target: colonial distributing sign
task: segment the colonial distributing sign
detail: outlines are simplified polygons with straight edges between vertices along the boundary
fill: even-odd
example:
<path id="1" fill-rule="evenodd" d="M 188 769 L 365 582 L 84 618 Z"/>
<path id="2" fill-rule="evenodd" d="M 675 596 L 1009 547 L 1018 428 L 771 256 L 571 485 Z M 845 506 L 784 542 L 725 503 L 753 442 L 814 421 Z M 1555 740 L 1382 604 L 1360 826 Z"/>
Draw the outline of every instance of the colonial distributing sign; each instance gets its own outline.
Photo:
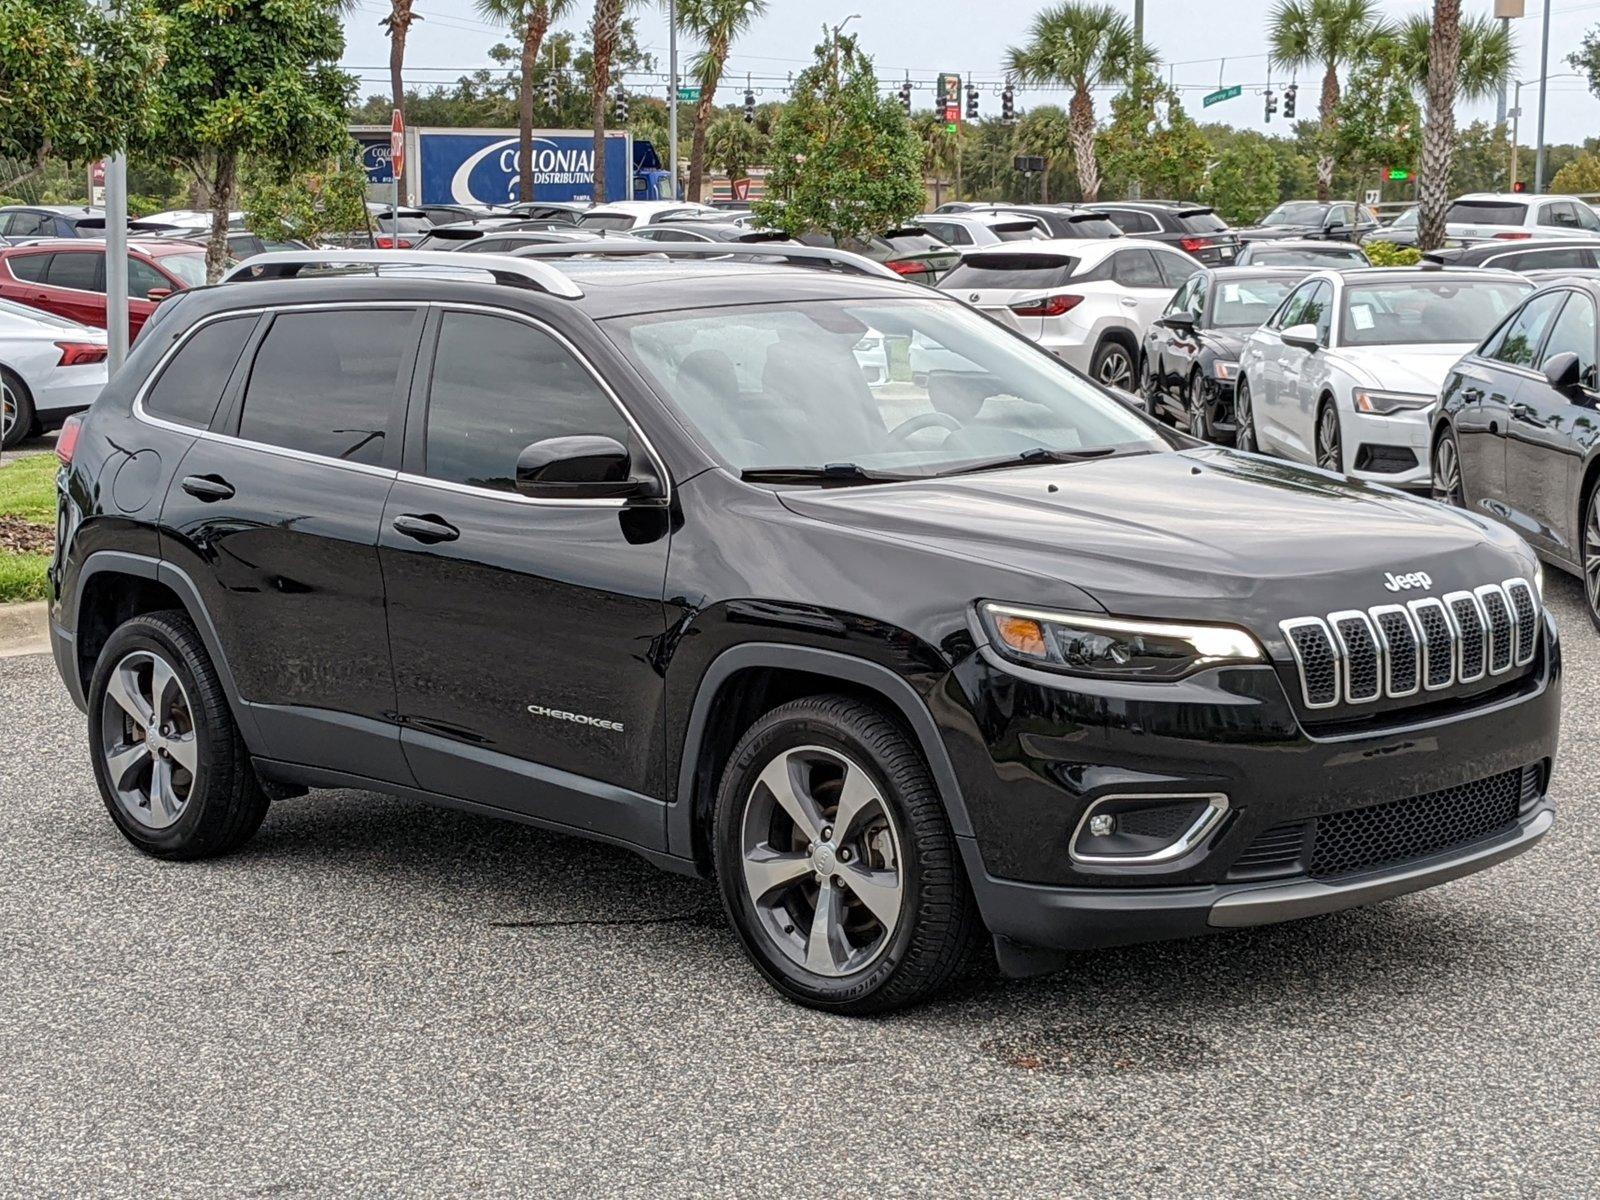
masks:
<path id="1" fill-rule="evenodd" d="M 412 189 L 418 203 L 502 204 L 518 200 L 520 193 L 519 137 L 514 130 L 413 129 L 409 136 L 415 158 Z M 593 199 L 593 135 L 582 131 L 536 131 L 532 141 L 531 171 L 535 198 L 546 200 L 581 201 Z M 608 199 L 623 199 L 631 195 L 633 169 L 629 137 L 621 131 L 605 136 Z"/>
<path id="2" fill-rule="evenodd" d="M 1242 90 L 1242 85 L 1234 85 L 1210 93 L 1203 97 L 1203 107 L 1208 107 L 1220 102 L 1241 96 Z"/>

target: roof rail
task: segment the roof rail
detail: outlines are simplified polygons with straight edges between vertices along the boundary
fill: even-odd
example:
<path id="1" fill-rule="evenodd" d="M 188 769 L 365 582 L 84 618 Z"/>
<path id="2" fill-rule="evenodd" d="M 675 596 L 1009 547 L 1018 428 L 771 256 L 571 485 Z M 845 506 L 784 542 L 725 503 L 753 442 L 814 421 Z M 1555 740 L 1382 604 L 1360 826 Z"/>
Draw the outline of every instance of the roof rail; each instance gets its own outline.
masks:
<path id="1" fill-rule="evenodd" d="M 641 239 L 633 242 L 592 240 L 529 245 L 506 253 L 516 260 L 589 256 L 613 258 L 650 256 L 676 258 L 717 259 L 751 257 L 785 260 L 801 265 L 814 262 L 824 267 L 835 267 L 855 273 L 904 281 L 902 277 L 884 265 L 862 255 L 839 249 L 781 242 L 661 243 Z M 470 255 L 475 258 L 488 256 Z"/>
<path id="2" fill-rule="evenodd" d="M 496 254 L 464 254 L 457 252 L 366 249 L 330 249 L 322 250 L 269 252 L 254 256 L 229 271 L 220 283 L 296 278 L 305 267 L 371 265 L 378 274 L 383 267 L 414 268 L 442 268 L 454 271 L 480 270 L 491 275 L 496 283 L 533 288 L 566 299 L 582 298 L 583 290 L 554 266 Z"/>

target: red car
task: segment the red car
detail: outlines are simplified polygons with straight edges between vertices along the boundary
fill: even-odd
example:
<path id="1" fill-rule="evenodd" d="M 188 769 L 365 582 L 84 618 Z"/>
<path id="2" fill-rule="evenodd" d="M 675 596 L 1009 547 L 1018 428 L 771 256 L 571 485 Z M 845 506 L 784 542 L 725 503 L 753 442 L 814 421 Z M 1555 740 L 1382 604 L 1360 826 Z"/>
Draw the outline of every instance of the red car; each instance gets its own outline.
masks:
<path id="1" fill-rule="evenodd" d="M 78 239 L 34 242 L 0 250 L 0 297 L 96 327 L 106 327 L 105 268 L 105 243 Z M 129 337 L 135 336 L 159 301 L 172 292 L 205 283 L 205 250 L 192 244 L 138 243 L 129 247 Z"/>

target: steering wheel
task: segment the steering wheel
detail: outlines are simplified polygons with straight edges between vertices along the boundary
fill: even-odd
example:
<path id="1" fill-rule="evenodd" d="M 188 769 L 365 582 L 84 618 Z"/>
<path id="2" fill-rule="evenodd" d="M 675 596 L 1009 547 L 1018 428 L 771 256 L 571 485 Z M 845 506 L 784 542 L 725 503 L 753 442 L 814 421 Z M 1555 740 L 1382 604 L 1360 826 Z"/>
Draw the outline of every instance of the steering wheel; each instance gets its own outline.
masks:
<path id="1" fill-rule="evenodd" d="M 926 428 L 941 427 L 953 433 L 961 431 L 965 426 L 952 415 L 936 410 L 914 415 L 889 431 L 889 436 L 895 439 L 904 440 Z"/>

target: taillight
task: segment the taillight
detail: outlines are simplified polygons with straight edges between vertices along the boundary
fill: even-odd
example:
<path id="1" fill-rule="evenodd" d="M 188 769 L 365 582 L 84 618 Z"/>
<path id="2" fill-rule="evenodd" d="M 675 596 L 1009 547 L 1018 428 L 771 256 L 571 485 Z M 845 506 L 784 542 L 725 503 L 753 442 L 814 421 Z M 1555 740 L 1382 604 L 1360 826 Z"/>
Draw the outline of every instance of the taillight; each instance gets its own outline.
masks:
<path id="1" fill-rule="evenodd" d="M 73 456 L 83 420 L 81 413 L 67 417 L 59 432 L 55 447 L 55 453 L 59 461 L 64 465 L 69 465 Z"/>
<path id="2" fill-rule="evenodd" d="M 374 242 L 376 248 L 387 249 L 391 248 L 406 249 L 412 248 L 412 242 L 405 238 L 395 238 L 387 236 L 377 236 Z"/>
<path id="3" fill-rule="evenodd" d="M 64 367 L 90 364 L 104 361 L 109 354 L 106 344 L 59 341 L 54 344 L 62 351 L 58 365 Z"/>
<path id="4" fill-rule="evenodd" d="M 1211 239 L 1202 237 L 1184 237 L 1179 240 L 1180 247 L 1185 251 L 1191 253 L 1203 249 L 1212 247 L 1215 243 Z"/>
<path id="5" fill-rule="evenodd" d="M 928 269 L 926 264 L 919 260 L 891 260 L 884 263 L 887 267 L 898 274 L 905 275 L 911 275 L 924 273 Z"/>
<path id="6" fill-rule="evenodd" d="M 1035 300 L 1025 301 L 1007 306 L 1015 315 L 1028 316 L 1057 317 L 1065 314 L 1078 305 L 1083 299 L 1081 295 L 1059 294 Z"/>
<path id="7" fill-rule="evenodd" d="M 1495 240 L 1527 240 L 1532 238 L 1532 234 L 1528 232 L 1506 232 L 1493 235 Z"/>

